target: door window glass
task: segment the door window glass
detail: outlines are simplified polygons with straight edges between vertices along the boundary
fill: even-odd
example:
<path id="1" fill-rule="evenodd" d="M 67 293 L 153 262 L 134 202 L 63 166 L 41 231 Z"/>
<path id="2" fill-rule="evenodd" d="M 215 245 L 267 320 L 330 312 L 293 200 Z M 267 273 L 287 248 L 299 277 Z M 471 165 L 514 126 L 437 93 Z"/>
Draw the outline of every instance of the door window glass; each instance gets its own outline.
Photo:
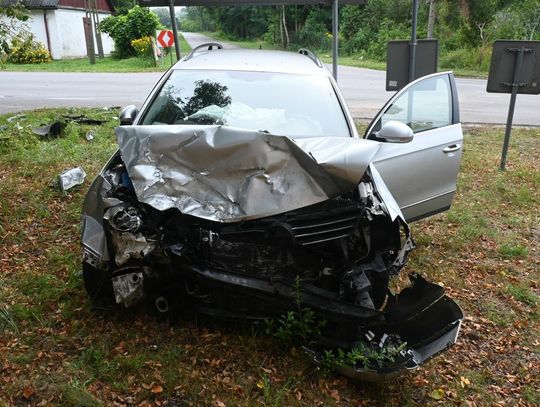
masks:
<path id="1" fill-rule="evenodd" d="M 404 91 L 386 110 L 381 119 L 381 125 L 384 126 L 387 122 L 392 120 L 401 122 L 406 124 L 413 129 L 414 133 L 447 126 L 452 124 L 452 95 L 448 75 L 444 75 L 422 80 Z"/>

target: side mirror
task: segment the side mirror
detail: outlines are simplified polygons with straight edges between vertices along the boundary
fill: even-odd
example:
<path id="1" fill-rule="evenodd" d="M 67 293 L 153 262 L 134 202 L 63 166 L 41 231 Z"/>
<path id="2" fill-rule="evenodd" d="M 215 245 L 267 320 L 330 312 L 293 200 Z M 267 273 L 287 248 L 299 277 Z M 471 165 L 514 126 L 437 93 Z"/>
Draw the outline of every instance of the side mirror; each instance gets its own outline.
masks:
<path id="1" fill-rule="evenodd" d="M 124 107 L 121 112 L 119 118 L 120 122 L 120 125 L 132 125 L 138 113 L 138 110 L 135 105 L 129 105 L 125 107 Z"/>
<path id="2" fill-rule="evenodd" d="M 414 134 L 413 130 L 407 125 L 401 122 L 395 121 L 388 121 L 376 134 L 377 139 L 383 140 L 387 142 L 396 143 L 407 143 L 413 140 Z"/>

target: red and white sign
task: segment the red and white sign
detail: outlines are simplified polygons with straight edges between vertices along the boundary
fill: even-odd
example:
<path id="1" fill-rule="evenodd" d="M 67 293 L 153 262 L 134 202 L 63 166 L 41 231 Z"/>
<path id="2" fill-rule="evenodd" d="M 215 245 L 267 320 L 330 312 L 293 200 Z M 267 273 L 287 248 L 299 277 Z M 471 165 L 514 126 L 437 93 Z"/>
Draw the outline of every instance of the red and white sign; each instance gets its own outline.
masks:
<path id="1" fill-rule="evenodd" d="M 162 48 L 167 48 L 171 47 L 174 43 L 174 36 L 172 31 L 168 30 L 160 30 L 156 32 L 156 36 L 159 46 L 164 47 Z"/>

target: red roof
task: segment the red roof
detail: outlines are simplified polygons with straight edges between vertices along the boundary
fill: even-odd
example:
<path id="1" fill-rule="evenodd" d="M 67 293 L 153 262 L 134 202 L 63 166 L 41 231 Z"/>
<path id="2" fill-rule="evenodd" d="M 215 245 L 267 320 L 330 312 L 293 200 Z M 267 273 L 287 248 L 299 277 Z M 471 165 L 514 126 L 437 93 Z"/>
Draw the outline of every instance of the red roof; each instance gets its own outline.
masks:
<path id="1" fill-rule="evenodd" d="M 58 7 L 70 7 L 82 9 L 86 8 L 85 0 L 58 0 Z M 114 9 L 110 1 L 111 0 L 96 0 L 98 10 L 112 13 Z M 92 6 L 94 1 L 91 1 Z"/>

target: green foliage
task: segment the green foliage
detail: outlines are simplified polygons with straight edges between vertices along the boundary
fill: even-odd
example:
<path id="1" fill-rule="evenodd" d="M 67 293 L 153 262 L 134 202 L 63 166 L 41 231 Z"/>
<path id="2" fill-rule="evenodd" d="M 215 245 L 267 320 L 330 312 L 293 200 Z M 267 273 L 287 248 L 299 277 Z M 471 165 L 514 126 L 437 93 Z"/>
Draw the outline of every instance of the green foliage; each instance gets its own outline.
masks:
<path id="1" fill-rule="evenodd" d="M 539 303 L 539 298 L 537 294 L 532 291 L 529 287 L 520 286 L 511 284 L 508 284 L 505 291 L 517 300 L 527 305 L 534 307 Z"/>
<path id="2" fill-rule="evenodd" d="M 497 39 L 540 39 L 540 4 L 538 0 L 435 0 L 434 36 L 439 39 L 441 54 L 441 64 L 444 68 L 486 72 L 489 66 L 492 42 Z M 307 47 L 319 51 L 328 51 L 331 47 L 331 7 L 317 6 L 236 7 L 189 7 L 183 10 L 181 20 L 182 29 L 188 31 L 220 31 L 226 40 L 263 39 L 272 44 L 284 46 L 284 27 L 282 13 L 284 9 L 286 26 L 290 39 L 289 48 Z M 341 53 L 355 58 L 385 61 L 388 40 L 409 39 L 411 34 L 411 0 L 370 0 L 364 5 L 347 5 L 340 8 L 340 25 Z M 429 1 L 419 1 L 418 38 L 426 38 L 429 12 Z"/>
<path id="3" fill-rule="evenodd" d="M 337 351 L 329 350 L 325 350 L 321 362 L 321 367 L 327 371 L 332 371 L 341 366 L 348 366 L 359 369 L 382 368 L 395 362 L 400 355 L 407 347 L 407 343 L 402 343 L 397 346 L 393 344 L 389 344 L 381 348 L 377 348 L 368 343 L 360 342 L 357 346 L 347 352 L 342 349 L 337 349 Z"/>
<path id="4" fill-rule="evenodd" d="M 310 309 L 302 307 L 300 295 L 300 277 L 296 277 L 296 301 L 297 310 L 291 311 L 277 319 L 273 320 L 267 320 L 265 329 L 266 333 L 273 336 L 278 339 L 281 343 L 289 345 L 305 345 L 309 343 L 314 335 L 318 335 L 326 323 L 326 321 L 320 318 Z"/>
<path id="5" fill-rule="evenodd" d="M 8 54 L 8 61 L 17 64 L 37 64 L 50 62 L 51 58 L 48 50 L 43 45 L 35 40 L 33 34 L 29 33 L 22 33 L 12 39 Z"/>
<path id="6" fill-rule="evenodd" d="M 489 70 L 492 48 L 485 46 L 487 47 L 469 48 L 465 48 L 450 50 L 441 55 L 440 60 L 440 66 L 444 69 L 475 69 L 485 71 Z"/>
<path id="7" fill-rule="evenodd" d="M 324 9 L 313 9 L 308 14 L 302 29 L 298 30 L 293 36 L 292 43 L 293 43 L 292 47 L 296 49 L 304 47 L 324 51 L 332 50 L 332 36 L 328 28 L 329 24 L 328 19 L 328 13 L 324 12 Z"/>
<path id="8" fill-rule="evenodd" d="M 136 6 L 123 15 L 106 17 L 99 25 L 102 31 L 110 35 L 114 42 L 115 46 L 114 54 L 119 58 L 125 58 L 136 55 L 136 52 L 132 45 L 132 41 L 148 36 L 154 36 L 156 31 L 159 27 L 159 18 L 147 8 Z"/>
<path id="9" fill-rule="evenodd" d="M 21 31 L 21 24 L 28 20 L 28 15 L 23 6 L 19 4 L 15 4 L 7 7 L 0 7 L 0 67 L 6 62 L 10 48 L 10 40 L 14 37 Z"/>
<path id="10" fill-rule="evenodd" d="M 494 39 L 510 39 L 533 40 L 540 40 L 540 3 L 536 0 L 525 0 L 521 2 L 512 4 L 508 7 L 496 13 L 489 27 L 489 35 Z"/>
<path id="11" fill-rule="evenodd" d="M 138 56 L 145 58 L 153 58 L 153 50 L 152 37 L 146 36 L 141 38 L 131 41 L 131 45 L 135 51 Z"/>

